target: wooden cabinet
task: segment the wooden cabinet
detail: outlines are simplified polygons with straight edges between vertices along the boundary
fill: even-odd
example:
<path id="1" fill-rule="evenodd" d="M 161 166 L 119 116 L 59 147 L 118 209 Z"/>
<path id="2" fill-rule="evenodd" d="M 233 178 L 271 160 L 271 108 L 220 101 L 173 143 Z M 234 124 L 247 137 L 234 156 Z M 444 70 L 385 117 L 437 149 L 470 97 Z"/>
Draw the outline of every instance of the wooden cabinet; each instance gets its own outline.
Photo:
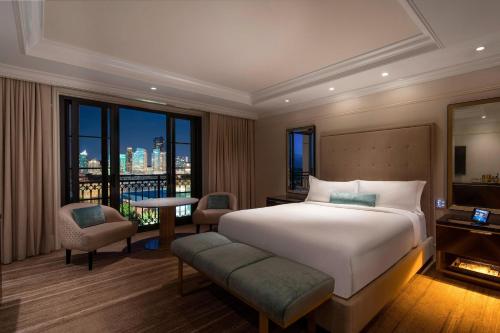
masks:
<path id="1" fill-rule="evenodd" d="M 463 269 L 458 266 L 464 266 L 463 263 L 469 262 L 473 266 L 477 264 L 482 264 L 490 270 L 495 271 L 500 270 L 500 225 L 495 224 L 491 224 L 479 227 L 472 225 L 470 221 L 464 221 L 462 217 L 459 219 L 451 215 L 447 215 L 437 221 L 436 232 L 437 269 L 443 273 L 492 287 L 500 288 L 500 275 L 494 275 L 484 274 L 478 271 Z M 458 265 L 461 261 L 462 265 Z"/>
<path id="2" fill-rule="evenodd" d="M 303 202 L 305 198 L 299 197 L 283 195 L 279 196 L 271 196 L 266 198 L 266 206 L 272 206 L 284 204 L 293 203 Z"/>

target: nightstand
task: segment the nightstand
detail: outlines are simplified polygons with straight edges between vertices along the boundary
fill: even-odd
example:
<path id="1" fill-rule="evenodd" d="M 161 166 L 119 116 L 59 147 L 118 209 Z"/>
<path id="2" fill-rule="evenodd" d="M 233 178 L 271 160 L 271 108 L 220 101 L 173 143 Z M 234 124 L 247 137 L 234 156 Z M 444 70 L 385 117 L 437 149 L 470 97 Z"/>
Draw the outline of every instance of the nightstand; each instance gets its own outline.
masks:
<path id="1" fill-rule="evenodd" d="M 436 229 L 437 270 L 445 274 L 461 279 L 495 288 L 500 290 L 500 224 L 490 224 L 482 226 L 473 226 L 466 216 L 454 214 L 448 214 L 437 220 Z"/>
<path id="2" fill-rule="evenodd" d="M 278 196 L 270 196 L 266 198 L 266 207 L 279 205 L 283 204 L 294 203 L 303 202 L 305 198 L 306 197 L 300 198 L 302 197 L 293 197 L 286 195 L 282 195 Z"/>

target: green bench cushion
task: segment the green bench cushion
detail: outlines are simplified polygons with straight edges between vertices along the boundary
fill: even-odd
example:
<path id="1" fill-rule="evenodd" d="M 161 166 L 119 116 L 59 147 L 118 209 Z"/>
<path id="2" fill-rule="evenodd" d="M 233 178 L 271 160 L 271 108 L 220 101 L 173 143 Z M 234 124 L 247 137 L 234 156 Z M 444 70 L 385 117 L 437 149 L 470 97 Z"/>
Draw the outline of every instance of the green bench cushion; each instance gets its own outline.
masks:
<path id="1" fill-rule="evenodd" d="M 325 300 L 325 295 L 331 294 L 334 289 L 334 280 L 330 276 L 307 266 L 279 257 L 271 257 L 237 270 L 230 275 L 228 281 L 228 288 L 252 303 L 265 312 L 268 317 L 281 325 L 286 326 L 298 316 L 303 315 L 305 310 L 310 310 L 320 302 Z"/>
<path id="2" fill-rule="evenodd" d="M 171 243 L 171 250 L 173 254 L 179 257 L 184 261 L 192 265 L 194 257 L 200 252 L 220 246 L 232 243 L 229 239 L 222 235 L 218 233 L 214 232 L 206 232 L 208 233 L 197 234 L 182 238 L 177 239 Z"/>
<path id="3" fill-rule="evenodd" d="M 276 256 L 264 251 L 245 244 L 233 242 L 227 238 L 215 232 L 209 232 L 176 239 L 171 246 L 172 253 L 195 268 L 254 306 L 275 322 L 285 327 L 305 314 L 327 298 L 334 291 L 334 279 L 323 273 L 307 266 Z"/>
<path id="4" fill-rule="evenodd" d="M 200 252 L 196 254 L 193 260 L 193 267 L 202 272 L 220 284 L 227 285 L 226 279 L 235 271 L 241 268 L 252 264 L 272 256 L 272 254 L 250 246 L 240 243 L 232 243 L 224 245 Z"/>

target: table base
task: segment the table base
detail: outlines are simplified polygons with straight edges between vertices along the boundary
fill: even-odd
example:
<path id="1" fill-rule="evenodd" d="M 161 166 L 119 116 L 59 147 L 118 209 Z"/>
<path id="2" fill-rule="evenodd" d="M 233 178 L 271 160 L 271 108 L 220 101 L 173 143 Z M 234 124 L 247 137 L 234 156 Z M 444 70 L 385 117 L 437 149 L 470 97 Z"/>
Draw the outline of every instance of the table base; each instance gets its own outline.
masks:
<path id="1" fill-rule="evenodd" d="M 160 244 L 160 239 L 161 238 L 157 237 L 147 241 L 144 246 L 145 249 L 150 250 L 157 250 L 162 248 L 162 247 Z M 167 246 L 162 246 L 164 247 L 166 247 Z"/>

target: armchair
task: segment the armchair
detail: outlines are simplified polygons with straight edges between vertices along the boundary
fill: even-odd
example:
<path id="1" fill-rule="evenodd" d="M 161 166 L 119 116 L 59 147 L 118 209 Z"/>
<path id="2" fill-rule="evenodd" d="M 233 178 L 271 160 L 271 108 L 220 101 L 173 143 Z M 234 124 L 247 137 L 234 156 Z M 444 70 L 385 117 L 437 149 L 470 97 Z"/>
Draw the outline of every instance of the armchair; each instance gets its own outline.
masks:
<path id="1" fill-rule="evenodd" d="M 196 226 L 196 232 L 199 233 L 200 231 L 200 225 L 209 225 L 211 231 L 213 225 L 218 225 L 220 217 L 225 214 L 238 210 L 238 205 L 236 196 L 234 194 L 227 192 L 214 192 L 216 193 L 211 193 L 203 197 L 199 200 L 197 208 L 193 214 L 193 222 Z M 229 198 L 229 209 L 207 209 L 208 197 L 211 195 L 227 195 Z"/>
<path id="2" fill-rule="evenodd" d="M 106 223 L 101 224 L 81 229 L 72 217 L 72 210 L 80 208 L 95 206 L 94 204 L 84 203 L 73 203 L 61 207 L 59 213 L 60 218 L 59 233 L 62 245 L 66 250 L 66 264 L 71 263 L 71 251 L 76 250 L 88 252 L 88 268 L 92 271 L 93 257 L 93 253 L 99 248 L 124 239 L 127 239 L 127 249 L 130 254 L 131 251 L 131 237 L 137 232 L 137 224 L 126 219 L 115 209 L 107 206 L 101 206 L 105 217 Z"/>

